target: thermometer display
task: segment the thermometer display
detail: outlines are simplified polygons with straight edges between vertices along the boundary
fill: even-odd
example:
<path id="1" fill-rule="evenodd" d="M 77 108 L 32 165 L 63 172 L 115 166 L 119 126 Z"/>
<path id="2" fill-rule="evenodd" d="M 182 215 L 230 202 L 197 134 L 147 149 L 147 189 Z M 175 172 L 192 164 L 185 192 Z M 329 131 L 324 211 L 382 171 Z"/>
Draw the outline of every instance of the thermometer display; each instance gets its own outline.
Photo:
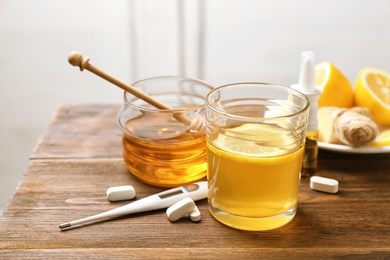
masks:
<path id="1" fill-rule="evenodd" d="M 197 184 L 190 184 L 188 185 L 173 189 L 163 192 L 157 194 L 161 199 L 165 199 L 171 197 L 181 194 L 185 193 L 185 191 L 189 192 L 193 192 L 199 189 L 199 185 Z"/>
<path id="2" fill-rule="evenodd" d="M 165 199 L 170 197 L 178 195 L 183 193 L 183 191 L 181 190 L 176 190 L 178 191 L 173 191 L 169 193 L 157 195 L 162 199 Z"/>

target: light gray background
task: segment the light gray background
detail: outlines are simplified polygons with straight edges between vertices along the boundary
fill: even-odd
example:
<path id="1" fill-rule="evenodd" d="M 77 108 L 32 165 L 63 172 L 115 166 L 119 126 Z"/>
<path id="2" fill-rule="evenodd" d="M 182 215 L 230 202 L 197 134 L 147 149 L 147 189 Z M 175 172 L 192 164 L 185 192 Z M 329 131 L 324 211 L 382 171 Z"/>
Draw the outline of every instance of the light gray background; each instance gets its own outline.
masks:
<path id="1" fill-rule="evenodd" d="M 259 0 L 215 0 L 211 1 L 197 0 L 135 0 L 131 1 L 75 0 L 0 0 L 0 209 L 5 208 L 28 165 L 29 155 L 42 134 L 54 110 L 62 103 L 121 103 L 122 91 L 88 72 L 81 72 L 67 63 L 67 55 L 75 49 L 91 58 L 91 63 L 130 83 L 150 76 L 182 74 L 192 77 L 199 77 L 215 85 L 240 81 L 265 81 L 287 85 L 295 83 L 298 79 L 300 53 L 309 49 L 316 53 L 316 62 L 331 61 L 348 77 L 353 84 L 360 69 L 366 67 L 376 67 L 390 72 L 390 0 L 384 0 L 326 0 L 277 0 L 273 1 Z"/>

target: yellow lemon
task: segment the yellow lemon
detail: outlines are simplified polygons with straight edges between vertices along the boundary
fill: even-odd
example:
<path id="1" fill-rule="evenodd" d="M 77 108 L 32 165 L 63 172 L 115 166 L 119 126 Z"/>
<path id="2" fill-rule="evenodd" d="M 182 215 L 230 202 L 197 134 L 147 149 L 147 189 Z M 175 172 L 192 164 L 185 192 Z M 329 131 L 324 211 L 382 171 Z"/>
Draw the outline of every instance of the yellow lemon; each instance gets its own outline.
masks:
<path id="1" fill-rule="evenodd" d="M 373 147 L 377 147 L 390 146 L 390 129 L 386 129 L 386 130 L 381 131 L 377 137 L 371 145 Z"/>
<path id="2" fill-rule="evenodd" d="M 384 71 L 374 68 L 363 68 L 360 72 L 357 78 L 355 86 L 355 102 L 357 106 L 367 107 L 370 111 L 376 123 L 382 125 L 390 125 L 390 75 Z"/>
<path id="3" fill-rule="evenodd" d="M 332 63 L 328 62 L 323 62 L 315 66 L 315 77 L 316 85 L 322 87 L 323 91 L 318 100 L 318 107 L 328 106 L 332 106 L 349 108 L 354 106 L 354 94 L 352 86 L 349 80 L 344 76 L 340 70 L 335 67 Z"/>
<path id="4" fill-rule="evenodd" d="M 261 154 L 267 156 L 274 156 L 287 153 L 286 151 L 292 150 L 298 146 L 297 142 L 291 133 L 291 131 L 272 125 L 262 124 L 246 123 L 242 125 L 234 128 L 227 129 L 224 134 L 219 134 L 217 138 L 214 142 L 215 145 L 227 151 L 242 155 L 251 156 Z"/>

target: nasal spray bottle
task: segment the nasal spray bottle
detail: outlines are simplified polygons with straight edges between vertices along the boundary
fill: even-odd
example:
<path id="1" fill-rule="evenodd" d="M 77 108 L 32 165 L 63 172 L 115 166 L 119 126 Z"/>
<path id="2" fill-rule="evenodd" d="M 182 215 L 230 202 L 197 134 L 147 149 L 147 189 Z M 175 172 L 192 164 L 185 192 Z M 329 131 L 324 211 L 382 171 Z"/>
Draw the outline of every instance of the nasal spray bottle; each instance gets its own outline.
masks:
<path id="1" fill-rule="evenodd" d="M 317 169 L 318 151 L 318 118 L 317 120 L 318 103 L 317 101 L 319 96 L 322 92 L 321 88 L 315 85 L 315 68 L 314 61 L 315 53 L 308 51 L 301 53 L 301 58 L 299 80 L 298 84 L 293 84 L 291 87 L 296 90 L 297 90 L 306 95 L 310 102 L 309 119 L 306 137 L 305 148 L 305 152 L 303 164 L 302 169 L 302 176 L 310 176 L 314 174 Z"/>

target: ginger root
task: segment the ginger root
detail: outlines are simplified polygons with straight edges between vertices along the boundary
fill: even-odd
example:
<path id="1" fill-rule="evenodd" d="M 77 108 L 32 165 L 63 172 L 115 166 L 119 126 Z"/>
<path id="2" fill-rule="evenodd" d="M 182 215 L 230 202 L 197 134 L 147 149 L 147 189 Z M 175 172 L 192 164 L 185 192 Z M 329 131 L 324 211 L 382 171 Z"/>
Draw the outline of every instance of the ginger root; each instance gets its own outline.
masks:
<path id="1" fill-rule="evenodd" d="M 369 110 L 363 107 L 355 107 L 350 109 L 334 107 L 321 107 L 318 111 L 318 118 L 319 140 L 327 143 L 344 144 L 353 147 L 358 147 L 365 146 L 373 142 L 379 132 L 377 126 L 373 120 Z"/>

